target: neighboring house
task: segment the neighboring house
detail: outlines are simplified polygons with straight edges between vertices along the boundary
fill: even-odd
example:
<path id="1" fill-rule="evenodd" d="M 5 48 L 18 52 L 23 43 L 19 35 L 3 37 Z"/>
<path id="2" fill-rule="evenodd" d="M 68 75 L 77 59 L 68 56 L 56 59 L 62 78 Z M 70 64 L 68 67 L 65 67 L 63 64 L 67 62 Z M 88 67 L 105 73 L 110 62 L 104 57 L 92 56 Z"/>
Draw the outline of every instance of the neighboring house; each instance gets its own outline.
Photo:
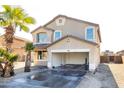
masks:
<path id="1" fill-rule="evenodd" d="M 115 56 L 115 53 L 113 51 L 107 50 L 103 52 L 101 52 L 101 56 Z"/>
<path id="2" fill-rule="evenodd" d="M 85 64 L 85 61 L 88 60 L 89 64 L 89 70 L 91 71 L 95 70 L 98 65 L 100 62 L 100 44 L 101 40 L 100 31 L 99 25 L 94 23 L 89 22 L 73 18 L 62 15 L 58 15 L 46 24 L 43 26 L 38 27 L 38 28 L 31 32 L 33 37 L 33 42 L 35 47 L 34 54 L 34 60 L 36 64 L 46 65 L 50 68 L 63 65 L 66 64 Z"/>
<path id="3" fill-rule="evenodd" d="M 117 63 L 115 64 L 120 63 L 118 64 L 122 63 L 122 58 L 119 54 L 112 52 L 114 51 L 107 50 L 101 53 L 100 62 L 103 63 Z"/>
<path id="4" fill-rule="evenodd" d="M 117 55 L 120 56 L 124 56 L 124 50 L 123 50 L 116 52 Z"/>
<path id="5" fill-rule="evenodd" d="M 25 47 L 24 49 L 26 42 L 31 42 L 31 41 L 24 38 L 18 37 L 19 36 L 14 36 L 12 47 L 12 53 L 17 54 L 19 58 L 18 59 L 17 61 L 22 62 L 26 61 L 25 60 L 26 52 L 25 51 Z M 0 38 L 0 48 L 5 48 L 4 35 L 1 35 Z"/>

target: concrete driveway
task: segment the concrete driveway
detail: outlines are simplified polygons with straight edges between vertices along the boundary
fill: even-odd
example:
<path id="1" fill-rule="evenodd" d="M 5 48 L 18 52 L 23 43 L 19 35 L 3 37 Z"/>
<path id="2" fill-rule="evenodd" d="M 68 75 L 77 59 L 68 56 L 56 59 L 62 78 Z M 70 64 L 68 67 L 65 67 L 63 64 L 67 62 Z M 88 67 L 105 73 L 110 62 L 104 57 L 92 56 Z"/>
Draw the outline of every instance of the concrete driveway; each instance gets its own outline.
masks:
<path id="1" fill-rule="evenodd" d="M 82 79 L 80 83 L 77 87 L 80 88 L 118 88 L 118 86 L 116 82 L 110 69 L 108 65 L 106 64 L 100 64 L 98 67 L 97 71 L 95 73 L 89 72 L 85 75 L 84 74 L 84 78 L 83 76 Z"/>
<path id="2" fill-rule="evenodd" d="M 74 84 L 77 85 L 73 87 L 82 88 L 116 88 L 118 87 L 112 74 L 110 69 L 108 65 L 104 64 L 100 64 L 95 74 L 90 72 L 86 72 L 88 73 L 86 74 L 79 79 L 81 79 L 79 83 L 77 84 L 79 85 Z M 0 76 L 0 87 L 11 88 L 37 88 L 35 87 L 41 88 L 46 86 L 43 86 L 39 83 L 37 83 L 37 81 L 33 83 L 33 85 L 30 81 L 30 80 L 27 82 L 24 81 L 28 79 L 26 78 L 31 75 L 31 76 L 41 71 L 42 70 L 44 69 L 40 67 L 35 67 L 31 69 L 33 70 L 32 71 L 28 73 L 24 73 L 24 71 L 23 73 L 24 69 L 16 69 L 16 75 L 14 77 L 8 78 L 1 78 Z M 54 86 L 54 83 L 51 83 L 51 86 Z M 35 85 L 34 83 L 40 84 L 39 85 Z M 61 78 L 59 81 L 55 81 L 57 82 L 61 81 Z M 54 79 L 56 80 L 55 77 Z M 69 79 L 71 78 L 66 78 Z M 48 76 L 49 78 L 49 75 Z"/>

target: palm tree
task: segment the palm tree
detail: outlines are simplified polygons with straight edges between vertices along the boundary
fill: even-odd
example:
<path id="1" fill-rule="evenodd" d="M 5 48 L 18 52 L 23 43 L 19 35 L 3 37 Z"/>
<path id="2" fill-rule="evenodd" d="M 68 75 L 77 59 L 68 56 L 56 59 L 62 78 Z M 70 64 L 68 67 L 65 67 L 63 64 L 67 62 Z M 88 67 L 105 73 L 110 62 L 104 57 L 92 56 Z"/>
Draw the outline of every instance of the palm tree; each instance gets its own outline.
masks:
<path id="1" fill-rule="evenodd" d="M 28 43 L 30 42 L 26 43 L 25 50 L 27 53 L 26 58 L 25 67 L 24 71 L 26 72 L 30 72 L 31 60 L 31 50 L 32 52 L 34 48 L 33 43 Z"/>
<path id="2" fill-rule="evenodd" d="M 0 26 L 4 28 L 5 30 L 5 37 L 6 47 L 8 51 L 11 50 L 11 46 L 13 42 L 13 37 L 15 32 L 18 27 L 21 29 L 19 30 L 22 30 L 26 32 L 30 31 L 29 30 L 29 27 L 28 29 L 27 25 L 32 24 L 36 23 L 35 22 L 35 19 L 32 17 L 28 16 L 22 8 L 18 7 L 14 7 L 7 5 L 3 5 L 4 11 L 0 12 L 0 21 L 1 19 L 0 24 Z"/>
<path id="3" fill-rule="evenodd" d="M 3 49 L 0 49 L 0 65 L 2 69 L 1 70 L 2 74 L 1 72 L 1 76 L 6 77 L 13 76 L 14 74 L 14 69 L 13 62 L 15 62 L 17 60 L 18 56 L 14 54 L 10 53 L 7 51 Z M 1 64 L 1 62 L 4 62 L 6 65 L 3 67 Z"/>
<path id="4" fill-rule="evenodd" d="M 2 6 L 4 9 L 4 11 L 0 12 L 0 26 L 5 29 L 5 34 L 4 34 L 6 46 L 6 50 L 10 52 L 12 52 L 11 46 L 13 42 L 13 37 L 18 27 L 19 28 L 21 29 L 19 30 L 22 30 L 26 32 L 29 32 L 29 29 L 27 25 L 31 24 L 35 24 L 35 19 L 33 17 L 27 16 L 29 15 L 25 13 L 24 9 L 23 9 L 20 7 L 16 7 L 8 5 L 4 5 Z"/>
<path id="5" fill-rule="evenodd" d="M 0 56 L 0 77 L 3 73 L 3 69 L 4 71 L 2 64 L 3 60 L 1 54 Z"/>

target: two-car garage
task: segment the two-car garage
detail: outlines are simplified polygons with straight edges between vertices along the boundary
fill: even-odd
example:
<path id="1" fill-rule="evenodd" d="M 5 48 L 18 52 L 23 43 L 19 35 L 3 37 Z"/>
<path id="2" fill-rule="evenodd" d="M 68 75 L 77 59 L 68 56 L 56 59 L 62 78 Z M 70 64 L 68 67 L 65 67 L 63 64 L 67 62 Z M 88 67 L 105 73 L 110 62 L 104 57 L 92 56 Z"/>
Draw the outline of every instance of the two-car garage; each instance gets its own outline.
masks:
<path id="1" fill-rule="evenodd" d="M 75 51 L 70 52 L 66 51 L 67 52 L 63 51 L 62 53 L 62 50 L 55 50 L 57 51 L 52 51 L 52 66 L 56 66 L 54 67 L 63 65 L 68 64 L 81 64 L 79 65 L 85 64 L 86 58 L 88 61 L 89 57 L 89 52 L 88 51 L 86 52 L 81 52 L 81 49 L 80 52 L 75 50 Z"/>
<path id="2" fill-rule="evenodd" d="M 54 43 L 47 48 L 48 53 L 48 57 L 47 66 L 50 68 L 59 66 L 69 64 L 78 64 L 82 65 L 86 63 L 84 62 L 88 62 L 89 66 L 89 70 L 91 71 L 95 70 L 98 65 L 100 62 L 100 53 L 99 46 L 97 44 L 89 42 L 90 41 L 81 40 L 74 37 L 73 37 L 70 36 L 66 37 Z"/>

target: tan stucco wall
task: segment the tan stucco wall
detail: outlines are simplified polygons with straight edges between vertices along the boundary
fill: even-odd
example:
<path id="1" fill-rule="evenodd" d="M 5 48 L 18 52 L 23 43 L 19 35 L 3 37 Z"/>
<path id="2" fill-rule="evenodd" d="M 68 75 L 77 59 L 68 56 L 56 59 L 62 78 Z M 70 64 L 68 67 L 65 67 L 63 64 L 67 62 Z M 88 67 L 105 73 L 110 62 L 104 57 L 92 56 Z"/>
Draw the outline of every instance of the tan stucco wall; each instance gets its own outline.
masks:
<path id="1" fill-rule="evenodd" d="M 34 64 L 37 65 L 39 64 L 37 60 L 38 59 L 37 55 L 38 57 L 37 53 L 38 55 L 37 51 L 34 51 L 34 57 L 33 55 L 34 59 Z"/>
<path id="2" fill-rule="evenodd" d="M 74 39 L 74 38 L 69 37 L 55 44 L 48 48 L 48 66 L 51 67 L 52 66 L 51 61 L 52 63 L 52 55 L 51 50 L 60 49 L 89 49 L 90 50 L 89 55 L 89 65 L 90 63 L 89 67 L 90 65 L 90 70 L 94 69 L 92 70 L 94 70 L 100 62 L 99 59 L 100 59 L 99 56 L 100 58 L 99 51 L 99 47 L 95 45 L 90 44 L 85 42 Z M 71 41 L 68 43 L 67 40 Z"/>
<path id="3" fill-rule="evenodd" d="M 94 41 L 99 43 L 97 29 L 98 27 L 84 23 L 78 22 L 73 20 L 67 19 L 65 20 L 65 24 L 61 26 L 57 26 L 56 23 L 56 21 L 55 21 L 50 24 L 46 26 L 49 28 L 51 28 L 57 30 L 61 30 L 62 32 L 62 36 L 69 35 L 71 35 L 79 37 L 84 39 L 85 37 L 85 31 L 88 26 L 93 26 L 95 30 L 95 36 Z"/>
<path id="4" fill-rule="evenodd" d="M 34 51 L 33 56 L 34 61 L 34 65 L 38 65 L 47 66 L 47 56 L 45 59 L 41 60 L 38 59 L 38 51 Z"/>

